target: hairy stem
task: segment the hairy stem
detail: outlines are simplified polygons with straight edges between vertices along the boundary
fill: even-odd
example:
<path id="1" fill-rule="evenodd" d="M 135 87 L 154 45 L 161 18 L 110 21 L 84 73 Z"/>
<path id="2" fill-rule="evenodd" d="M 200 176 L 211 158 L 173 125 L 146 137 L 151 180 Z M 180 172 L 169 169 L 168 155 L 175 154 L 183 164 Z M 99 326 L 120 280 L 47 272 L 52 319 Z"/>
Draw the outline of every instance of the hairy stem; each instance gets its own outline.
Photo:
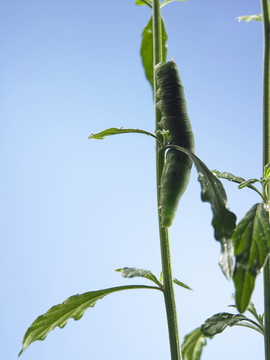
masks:
<path id="1" fill-rule="evenodd" d="M 264 41 L 263 69 L 263 166 L 269 163 L 270 157 L 270 131 L 269 133 L 270 125 L 270 80 L 270 49 L 269 45 L 270 37 L 269 4 L 269 0 L 261 0 L 262 13 L 263 19 Z M 270 263 L 268 259 L 266 264 L 264 268 L 264 300 L 265 322 L 265 332 L 264 336 L 265 348 L 265 359 L 270 360 Z M 267 203 L 269 200 L 267 198 Z"/>
<path id="2" fill-rule="evenodd" d="M 181 360 L 181 352 L 178 329 L 176 308 L 173 285 L 169 239 L 168 232 L 168 228 L 161 228 L 161 220 L 159 215 L 159 224 L 160 242 L 162 266 L 163 275 L 164 295 L 167 317 L 171 355 L 171 360 Z M 153 60 L 155 65 L 162 61 L 162 34 L 160 8 L 160 0 L 153 0 L 153 5 L 152 7 L 153 11 L 152 15 L 153 19 Z M 158 210 L 160 205 L 159 202 L 160 186 L 162 170 L 164 166 L 164 151 L 160 151 L 160 144 L 156 141 L 156 166 L 157 188 L 157 194 Z M 158 130 L 159 115 L 156 111 L 155 117 L 156 131 Z M 156 80 L 154 76 L 154 93 L 155 105 L 156 103 Z"/>

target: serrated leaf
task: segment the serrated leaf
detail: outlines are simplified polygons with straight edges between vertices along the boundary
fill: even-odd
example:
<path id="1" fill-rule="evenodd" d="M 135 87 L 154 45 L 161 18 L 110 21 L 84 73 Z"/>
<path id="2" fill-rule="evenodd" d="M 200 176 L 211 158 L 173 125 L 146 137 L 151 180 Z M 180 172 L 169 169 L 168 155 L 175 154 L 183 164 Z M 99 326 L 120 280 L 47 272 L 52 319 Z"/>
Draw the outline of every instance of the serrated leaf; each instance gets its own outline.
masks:
<path id="1" fill-rule="evenodd" d="M 189 286 L 184 283 L 180 281 L 175 278 L 173 278 L 173 282 L 178 285 L 189 290 L 193 291 L 193 289 L 189 287 Z"/>
<path id="2" fill-rule="evenodd" d="M 161 8 L 167 4 L 171 2 L 178 1 L 186 2 L 185 1 L 187 0 L 165 0 L 163 3 L 162 1 Z"/>
<path id="3" fill-rule="evenodd" d="M 152 16 L 144 29 L 142 35 L 142 40 L 140 53 L 146 77 L 150 83 L 153 90 L 154 92 L 154 83 L 153 79 L 154 75 L 153 52 L 153 35 L 152 20 Z M 162 18 L 161 17 L 162 39 L 162 61 L 166 61 L 166 55 L 167 51 L 166 44 L 167 36 L 164 22 Z"/>
<path id="4" fill-rule="evenodd" d="M 224 313 L 219 313 L 214 315 L 206 320 L 200 329 L 202 334 L 203 334 L 207 337 L 212 337 L 219 333 L 223 332 L 226 327 L 230 326 L 230 327 L 234 325 L 240 321 L 245 321 L 249 320 L 244 315 L 238 314 L 237 315 L 229 313 L 223 312 Z"/>
<path id="5" fill-rule="evenodd" d="M 108 136 L 121 134 L 130 133 L 137 133 L 144 134 L 150 136 L 151 136 L 157 140 L 160 141 L 155 135 L 149 132 L 139 129 L 134 129 L 116 128 L 110 128 L 95 134 L 90 134 L 88 137 L 88 139 L 96 139 L 101 140 Z"/>
<path id="6" fill-rule="evenodd" d="M 237 308 L 241 313 L 245 311 L 250 301 L 254 287 L 257 274 L 261 271 L 269 254 L 270 246 L 270 228 L 268 216 L 269 215 L 265 209 L 263 204 L 260 203 L 253 206 L 239 223 L 236 228 L 233 238 L 234 244 L 234 251 L 236 258 L 235 272 L 233 278 L 235 286 L 235 296 Z"/>
<path id="7" fill-rule="evenodd" d="M 184 341 L 182 345 L 182 350 L 183 360 L 200 360 L 203 348 L 206 344 L 206 337 L 201 333 L 200 328 L 196 329 L 185 336 Z"/>
<path id="8" fill-rule="evenodd" d="M 72 318 L 75 320 L 79 320 L 87 309 L 94 306 L 97 301 L 112 293 L 124 290 L 137 289 L 154 289 L 161 290 L 157 287 L 140 285 L 130 285 L 128 286 L 123 286 L 117 287 L 96 291 L 94 291 L 72 296 L 62 303 L 52 307 L 45 314 L 38 317 L 31 325 L 28 329 L 24 337 L 22 349 L 18 356 L 20 356 L 31 343 L 38 340 L 44 340 L 50 331 L 57 327 L 63 328 L 66 324 L 68 319 Z"/>
<path id="9" fill-rule="evenodd" d="M 157 284 L 160 288 L 162 288 L 162 284 L 159 282 L 155 276 L 151 271 L 142 269 L 125 267 L 124 268 L 120 268 L 114 271 L 121 272 L 121 275 L 126 278 L 141 277 L 145 278 L 152 281 Z"/>
<path id="10" fill-rule="evenodd" d="M 238 188 L 241 189 L 245 187 L 248 187 L 252 184 L 256 182 L 260 182 L 260 180 L 255 178 L 254 178 L 252 179 L 251 179 L 244 181 L 239 184 Z"/>
<path id="11" fill-rule="evenodd" d="M 239 22 L 242 21 L 249 22 L 253 20 L 256 21 L 262 21 L 262 15 L 260 14 L 255 14 L 257 15 L 253 14 L 255 15 L 250 15 L 240 16 L 235 19 Z"/>
<path id="12" fill-rule="evenodd" d="M 233 248 L 232 237 L 235 227 L 236 218 L 235 214 L 230 211 L 227 205 L 227 196 L 222 184 L 218 179 L 207 167 L 200 159 L 188 150 L 182 147 L 169 145 L 163 148 L 172 148 L 177 149 L 187 154 L 193 161 L 199 175 L 198 179 L 201 185 L 201 198 L 203 202 L 209 202 L 211 206 L 213 217 L 212 223 L 214 230 L 214 236 L 217 241 L 221 242 L 222 250 L 219 263 L 224 274 L 229 280 L 232 276 L 233 272 Z"/>
<path id="13" fill-rule="evenodd" d="M 140 6 L 147 5 L 150 7 L 152 7 L 152 1 L 142 0 L 136 0 L 135 4 Z"/>

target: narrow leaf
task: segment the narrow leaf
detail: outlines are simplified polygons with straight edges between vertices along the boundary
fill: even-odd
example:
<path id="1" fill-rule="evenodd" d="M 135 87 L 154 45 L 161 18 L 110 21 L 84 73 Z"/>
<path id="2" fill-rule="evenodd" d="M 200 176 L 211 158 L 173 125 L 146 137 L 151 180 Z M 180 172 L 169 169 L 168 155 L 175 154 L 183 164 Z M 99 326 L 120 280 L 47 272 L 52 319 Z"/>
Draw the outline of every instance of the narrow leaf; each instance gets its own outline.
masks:
<path id="1" fill-rule="evenodd" d="M 260 180 L 255 178 L 251 179 L 250 179 L 242 182 L 238 187 L 240 189 L 245 188 L 243 187 L 248 187 L 252 184 L 256 182 L 260 182 Z"/>
<path id="2" fill-rule="evenodd" d="M 265 209 L 263 204 L 259 203 L 254 205 L 240 222 L 237 226 L 233 237 L 236 260 L 235 270 L 233 278 L 236 292 L 235 293 L 236 304 L 237 308 L 241 313 L 245 311 L 250 301 L 254 286 L 256 277 L 263 267 L 269 254 L 270 248 L 270 228 L 268 216 L 269 215 Z"/>
<path id="3" fill-rule="evenodd" d="M 201 333 L 200 328 L 196 329 L 185 336 L 184 341 L 182 345 L 182 350 L 183 360 L 200 360 L 203 348 L 206 344 L 206 337 Z"/>
<path id="4" fill-rule="evenodd" d="M 255 191 L 263 198 L 263 196 L 258 189 L 254 186 L 251 184 L 253 183 L 261 180 L 255 179 L 245 180 L 244 178 L 237 176 L 234 175 L 228 172 L 218 172 L 217 170 L 213 170 L 212 172 L 216 177 L 224 179 L 240 184 L 238 188 L 241 189 L 245 187 L 251 188 L 251 189 Z"/>
<path id="5" fill-rule="evenodd" d="M 39 316 L 28 329 L 24 337 L 22 349 L 18 356 L 20 356 L 31 343 L 38 340 L 44 340 L 49 332 L 53 330 L 56 326 L 62 328 L 67 324 L 68 319 L 72 318 L 75 320 L 79 320 L 83 315 L 86 309 L 94 306 L 97 301 L 112 293 L 124 290 L 137 289 L 159 289 L 161 288 L 141 285 L 130 285 L 128 286 L 123 286 L 106 289 L 98 291 L 89 292 L 69 297 L 66 301 L 51 308 L 43 315 Z"/>
<path id="6" fill-rule="evenodd" d="M 216 177 L 228 180 L 239 184 L 245 181 L 245 179 L 241 177 L 237 176 L 234 175 L 228 172 L 220 172 L 216 170 L 212 170 L 212 172 Z"/>
<path id="7" fill-rule="evenodd" d="M 157 140 L 160 141 L 155 135 L 149 132 L 139 129 L 133 129 L 115 128 L 110 128 L 95 134 L 90 134 L 88 137 L 88 139 L 99 139 L 99 140 L 103 139 L 107 136 L 122 134 L 129 133 L 137 133 L 144 134 L 150 136 L 151 136 Z"/>
<path id="8" fill-rule="evenodd" d="M 191 288 L 187 285 L 184 283 L 180 281 L 175 278 L 173 278 L 173 282 L 178 285 L 182 287 L 192 291 L 192 288 Z"/>
<path id="9" fill-rule="evenodd" d="M 154 74 L 153 55 L 153 35 L 152 20 L 152 16 L 144 29 L 142 35 L 142 40 L 140 53 L 146 77 L 150 83 L 153 90 L 154 92 L 154 85 L 153 78 Z M 167 36 L 164 22 L 162 18 L 161 17 L 162 39 L 162 61 L 166 61 L 166 55 L 167 51 L 166 44 Z"/>
<path id="10" fill-rule="evenodd" d="M 240 321 L 249 320 L 244 315 L 238 314 L 237 315 L 229 313 L 223 312 L 225 313 L 219 313 L 214 315 L 205 321 L 203 325 L 202 325 L 200 329 L 202 334 L 203 334 L 208 337 L 212 337 L 219 333 L 223 332 L 226 327 L 230 326 L 230 327 L 234 325 Z"/>
<path id="11" fill-rule="evenodd" d="M 201 198 L 203 202 L 209 202 L 211 205 L 213 216 L 212 224 L 214 229 L 214 236 L 217 241 L 221 242 L 222 250 L 219 263 L 224 274 L 229 280 L 232 276 L 233 272 L 233 248 L 232 237 L 235 227 L 236 218 L 235 214 L 230 211 L 227 205 L 227 196 L 222 184 L 218 179 L 207 167 L 200 159 L 188 150 L 182 147 L 169 145 L 163 148 L 172 148 L 177 149 L 187 154 L 193 161 L 199 175 L 198 179 L 201 185 Z"/>
<path id="12" fill-rule="evenodd" d="M 126 278 L 141 277 L 145 278 L 152 281 L 157 284 L 160 288 L 162 288 L 162 284 L 158 281 L 154 274 L 153 274 L 150 272 L 152 271 L 135 268 L 123 267 L 125 268 L 120 268 L 114 271 L 121 272 L 121 275 Z"/>
<path id="13" fill-rule="evenodd" d="M 253 303 L 252 304 L 251 300 L 247 308 L 246 307 L 246 311 L 250 312 L 255 318 L 258 322 L 257 324 L 262 328 L 263 331 L 264 329 L 263 316 L 262 316 L 258 314 L 256 309 Z M 237 308 L 236 305 L 229 305 L 229 307 Z M 232 297 L 235 299 L 235 296 Z"/>
<path id="14" fill-rule="evenodd" d="M 147 6 L 152 7 L 152 1 L 142 0 L 136 0 L 135 4 L 140 6 L 145 5 L 149 5 Z"/>
<path id="15" fill-rule="evenodd" d="M 251 302 L 250 302 L 247 308 L 247 312 L 248 310 L 256 319 L 262 328 L 264 329 L 264 327 L 263 316 L 259 315 L 253 303 Z"/>
<path id="16" fill-rule="evenodd" d="M 264 168 L 264 178 L 267 179 L 270 177 L 270 163 L 269 163 L 265 165 Z"/>
<path id="17" fill-rule="evenodd" d="M 227 241 L 222 241 L 221 244 L 221 253 L 219 259 L 219 264 L 224 274 L 229 280 L 231 279 L 233 275 L 234 263 L 234 250 L 233 243 L 232 239 L 228 239 Z"/>
<path id="18" fill-rule="evenodd" d="M 235 19 L 239 22 L 242 21 L 249 22 L 253 20 L 256 21 L 262 21 L 262 16 L 261 14 L 258 14 L 254 15 L 250 15 L 240 16 Z"/>
<path id="19" fill-rule="evenodd" d="M 166 0 L 161 4 L 161 8 L 167 4 L 174 1 L 183 1 L 181 2 L 185 1 L 184 2 L 187 0 Z"/>

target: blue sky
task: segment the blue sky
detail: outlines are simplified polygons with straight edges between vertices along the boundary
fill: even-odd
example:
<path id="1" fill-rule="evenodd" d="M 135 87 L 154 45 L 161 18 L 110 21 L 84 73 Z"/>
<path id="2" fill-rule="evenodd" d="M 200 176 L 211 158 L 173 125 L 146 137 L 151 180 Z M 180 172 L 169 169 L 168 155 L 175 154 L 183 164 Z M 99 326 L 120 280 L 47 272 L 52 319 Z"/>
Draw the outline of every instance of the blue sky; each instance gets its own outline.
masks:
<path id="1" fill-rule="evenodd" d="M 40 314 L 74 294 L 125 284 L 147 283 L 142 279 L 124 280 L 114 269 L 127 266 L 149 269 L 158 276 L 161 270 L 159 247 L 155 186 L 155 155 L 153 139 L 140 135 L 124 135 L 99 141 L 88 141 L 88 134 L 112 127 L 129 127 L 154 131 L 154 113 L 151 89 L 145 78 L 139 54 L 142 31 L 150 16 L 150 8 L 136 6 L 132 0 L 102 1 L 69 0 L 23 1 L 14 0 L 0 3 L 0 33 L 1 41 L 0 72 L 0 138 L 2 175 L 0 179 L 2 248 L 0 262 L 2 278 L 1 317 L 1 358 L 8 360 L 16 359 L 26 329 Z M 168 35 L 168 60 L 173 57 L 178 66 L 185 89 L 188 110 L 195 136 L 197 155 L 212 169 L 232 172 L 245 178 L 260 177 L 262 170 L 262 29 L 260 23 L 239 23 L 234 19 L 240 15 L 260 13 L 260 1 L 248 0 L 229 1 L 189 0 L 184 3 L 173 3 L 162 9 Z M 163 298 L 159 293 L 139 290 L 115 294 L 101 300 L 78 321 L 70 320 L 64 329 L 55 329 L 45 341 L 32 344 L 23 355 L 24 360 L 97 359 L 169 359 L 169 347 Z M 213 238 L 210 205 L 201 203 L 197 174 L 193 168 L 190 185 L 182 200 L 170 233 L 174 277 L 192 286 L 193 292 L 175 288 L 181 339 L 214 313 L 231 310 L 226 307 L 232 303 L 233 284 L 225 279 L 218 266 L 220 246 Z M 244 358 L 248 360 L 263 358 L 263 337 L 246 328 L 231 328 L 207 343 L 202 359 L 219 360 Z M 240 219 L 259 198 L 248 189 L 238 190 L 234 184 L 225 183 L 230 208 Z M 263 288 L 260 274 L 252 300 L 263 313 Z"/>

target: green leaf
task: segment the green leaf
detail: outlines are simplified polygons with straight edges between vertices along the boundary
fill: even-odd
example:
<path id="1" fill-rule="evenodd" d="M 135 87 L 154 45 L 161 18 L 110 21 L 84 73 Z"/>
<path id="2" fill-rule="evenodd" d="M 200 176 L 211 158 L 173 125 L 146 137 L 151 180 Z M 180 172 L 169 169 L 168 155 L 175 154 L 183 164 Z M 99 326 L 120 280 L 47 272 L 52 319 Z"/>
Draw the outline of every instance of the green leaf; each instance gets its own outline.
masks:
<path id="1" fill-rule="evenodd" d="M 264 166 L 264 177 L 265 179 L 269 179 L 270 175 L 270 163 L 268 163 L 268 164 Z"/>
<path id="2" fill-rule="evenodd" d="M 250 15 L 240 16 L 235 19 L 239 22 L 242 21 L 249 22 L 253 20 L 258 21 L 262 21 L 262 16 L 261 14 L 258 14 L 254 15 Z"/>
<path id="3" fill-rule="evenodd" d="M 234 253 L 233 242 L 230 238 L 226 241 L 221 241 L 221 253 L 219 259 L 219 264 L 224 274 L 229 280 L 231 279 L 233 275 L 234 263 Z"/>
<path id="4" fill-rule="evenodd" d="M 202 334 L 206 336 L 207 337 L 212 337 L 219 333 L 223 332 L 226 327 L 230 326 L 230 327 L 234 325 L 240 321 L 245 321 L 249 320 L 244 315 L 238 314 L 237 315 L 229 313 L 223 312 L 224 313 L 219 313 L 214 315 L 205 321 L 203 325 L 202 325 L 200 329 Z"/>
<path id="5" fill-rule="evenodd" d="M 147 135 L 152 137 L 159 141 L 158 137 L 151 133 L 143 130 L 137 129 L 133 129 L 115 128 L 110 128 L 95 134 L 90 134 L 88 137 L 88 139 L 99 139 L 99 140 L 103 139 L 107 136 L 122 134 L 127 133 L 138 133 Z"/>
<path id="6" fill-rule="evenodd" d="M 39 316 L 31 325 L 28 329 L 24 337 L 22 349 L 18 356 L 20 356 L 31 343 L 38 340 L 44 340 L 49 332 L 53 330 L 56 326 L 62 328 L 67 324 L 68 319 L 72 318 L 75 320 L 79 320 L 83 315 L 86 309 L 94 306 L 97 301 L 112 293 L 124 290 L 137 289 L 155 289 L 160 290 L 160 288 L 156 287 L 140 285 L 130 285 L 128 286 L 123 286 L 105 289 L 103 290 L 88 292 L 78 295 L 72 296 L 62 303 L 52 307 L 43 315 Z"/>
<path id="7" fill-rule="evenodd" d="M 251 184 L 253 183 L 261 180 L 255 179 L 251 179 L 246 181 L 244 178 L 237 176 L 234 175 L 228 172 L 218 172 L 217 170 L 213 170 L 212 172 L 216 177 L 224 179 L 240 184 L 238 188 L 241 189 L 245 187 L 246 187 L 250 188 L 258 193 L 262 198 L 263 200 L 263 196 L 259 190 L 254 186 Z"/>
<path id="8" fill-rule="evenodd" d="M 136 5 L 142 6 L 143 5 L 147 5 L 152 8 L 152 1 L 142 0 L 136 0 Z"/>
<path id="9" fill-rule="evenodd" d="M 152 16 L 144 29 L 142 35 L 142 40 L 140 53 L 146 77 L 150 83 L 152 87 L 152 88 L 154 92 L 154 85 L 153 78 L 154 74 L 153 59 L 153 35 L 152 20 Z M 162 37 L 162 61 L 166 61 L 166 55 L 167 51 L 166 44 L 167 36 L 164 22 L 162 18 L 161 17 Z"/>
<path id="10" fill-rule="evenodd" d="M 215 239 L 221 243 L 222 249 L 219 263 L 224 274 L 229 280 L 232 276 L 233 272 L 233 248 L 232 237 L 235 227 L 236 218 L 235 214 L 230 211 L 227 205 L 227 196 L 222 184 L 218 179 L 207 167 L 201 160 L 188 150 L 182 147 L 169 145 L 162 149 L 172 148 L 177 149 L 187 154 L 193 161 L 199 175 L 198 179 L 201 185 L 201 198 L 203 202 L 209 202 L 211 205 L 213 216 L 212 224 L 214 229 L 214 233 Z"/>
<path id="11" fill-rule="evenodd" d="M 239 184 L 245 181 L 245 179 L 241 177 L 237 176 L 234 175 L 228 172 L 220 172 L 216 170 L 212 170 L 212 172 L 216 177 L 228 180 Z"/>
<path id="12" fill-rule="evenodd" d="M 167 4 L 174 1 L 183 1 L 181 2 L 185 1 L 184 2 L 187 0 L 166 0 L 161 4 L 161 8 Z"/>
<path id="13" fill-rule="evenodd" d="M 184 341 L 182 345 L 182 350 L 183 360 L 200 360 L 203 348 L 206 344 L 206 337 L 201 333 L 200 328 L 196 329 L 185 336 Z"/>
<path id="14" fill-rule="evenodd" d="M 270 250 L 270 228 L 268 214 L 263 204 L 259 203 L 254 205 L 240 222 L 237 226 L 233 237 L 236 260 L 235 270 L 233 278 L 235 286 L 235 296 L 237 309 L 242 313 L 246 310 L 249 304 L 254 287 L 257 274 L 260 272 L 264 265 Z"/>
<path id="15" fill-rule="evenodd" d="M 192 291 L 193 289 L 189 287 L 189 286 L 184 283 L 180 281 L 175 278 L 173 278 L 173 282 L 178 285 L 182 287 Z"/>
<path id="16" fill-rule="evenodd" d="M 250 179 L 242 182 L 238 187 L 240 189 L 244 188 L 245 187 L 250 187 L 250 185 L 256 182 L 260 182 L 260 180 L 255 178 L 251 179 Z"/>
<path id="17" fill-rule="evenodd" d="M 259 315 L 253 303 L 250 300 L 249 306 L 248 304 L 247 311 L 248 311 L 255 317 L 259 324 L 263 329 L 264 331 L 264 327 L 263 316 Z"/>
<path id="18" fill-rule="evenodd" d="M 254 316 L 257 321 L 256 325 L 260 328 L 262 335 L 264 332 L 264 326 L 263 315 L 259 315 L 253 303 L 252 304 L 251 300 L 246 310 L 247 311 L 251 313 Z M 236 307 L 236 305 L 229 305 L 229 307 L 237 308 Z M 232 297 L 235 299 L 235 296 Z M 250 318 L 249 321 L 251 321 Z"/>
<path id="19" fill-rule="evenodd" d="M 161 289 L 162 287 L 162 285 L 152 273 L 148 270 L 146 270 L 135 268 L 123 267 L 125 268 L 120 268 L 114 271 L 121 272 L 121 275 L 126 278 L 141 277 L 145 278 L 152 281 L 157 284 Z"/>

